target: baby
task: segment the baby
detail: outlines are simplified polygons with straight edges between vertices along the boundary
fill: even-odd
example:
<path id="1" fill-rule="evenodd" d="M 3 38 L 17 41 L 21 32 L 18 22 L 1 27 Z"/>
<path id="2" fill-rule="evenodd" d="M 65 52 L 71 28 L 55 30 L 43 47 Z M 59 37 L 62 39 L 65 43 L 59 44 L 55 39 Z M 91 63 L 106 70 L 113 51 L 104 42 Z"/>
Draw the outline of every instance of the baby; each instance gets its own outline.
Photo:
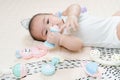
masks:
<path id="1" fill-rule="evenodd" d="M 29 31 L 33 39 L 41 41 L 45 41 L 46 40 L 51 43 L 61 46 L 69 50 L 73 51 L 77 51 L 82 49 L 84 45 L 85 46 L 89 46 L 102 47 L 119 48 L 120 48 L 120 12 L 118 12 L 113 16 L 105 18 L 98 17 L 90 15 L 86 13 L 81 13 L 81 8 L 79 4 L 71 4 L 67 9 L 62 12 L 62 16 L 60 17 L 57 16 L 50 13 L 41 13 L 34 15 L 30 21 L 29 26 Z M 55 26 L 53 25 L 57 25 L 59 27 L 60 31 L 60 33 L 58 33 L 50 32 L 50 27 Z M 65 30 L 69 31 L 72 30 L 72 34 L 66 35 L 67 34 L 62 34 L 64 31 Z"/>

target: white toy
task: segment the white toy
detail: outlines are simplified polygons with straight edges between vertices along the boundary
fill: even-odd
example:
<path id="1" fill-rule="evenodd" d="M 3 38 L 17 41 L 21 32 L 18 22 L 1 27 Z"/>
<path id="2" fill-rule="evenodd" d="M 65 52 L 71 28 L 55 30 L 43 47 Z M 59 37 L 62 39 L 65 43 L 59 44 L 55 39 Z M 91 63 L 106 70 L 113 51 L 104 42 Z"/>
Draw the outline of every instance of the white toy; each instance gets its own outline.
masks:
<path id="1" fill-rule="evenodd" d="M 94 49 L 90 51 L 90 55 L 93 60 L 99 63 L 106 65 L 113 65 L 117 66 L 120 65 L 120 54 L 111 54 L 110 52 L 110 55 L 106 55 L 103 59 L 99 57 L 101 56 L 105 56 L 103 55 L 102 55 L 100 51 L 98 49 Z M 109 57 L 110 56 L 112 57 Z M 109 60 L 108 61 L 108 59 L 109 59 Z"/>

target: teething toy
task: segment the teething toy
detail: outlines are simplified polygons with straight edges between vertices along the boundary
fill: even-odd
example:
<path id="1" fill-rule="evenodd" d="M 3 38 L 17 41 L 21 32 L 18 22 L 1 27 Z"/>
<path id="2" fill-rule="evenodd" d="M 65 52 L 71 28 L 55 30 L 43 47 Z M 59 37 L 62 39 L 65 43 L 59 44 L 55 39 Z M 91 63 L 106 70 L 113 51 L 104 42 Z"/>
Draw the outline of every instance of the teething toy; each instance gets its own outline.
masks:
<path id="1" fill-rule="evenodd" d="M 53 32 L 59 32 L 59 29 L 57 25 L 52 26 L 54 27 L 50 27 L 50 31 Z M 49 43 L 47 40 L 46 42 L 45 40 L 44 45 L 50 48 L 54 48 L 55 46 L 55 44 Z"/>
<path id="2" fill-rule="evenodd" d="M 44 45 L 39 45 L 37 46 L 32 48 L 32 56 L 36 58 L 39 58 L 47 54 L 48 50 Z"/>
<path id="3" fill-rule="evenodd" d="M 50 27 L 50 31 L 52 32 L 59 33 L 60 31 L 58 26 L 56 25 L 52 26 L 54 27 Z M 44 45 L 50 48 L 54 48 L 55 46 L 55 44 L 49 43 L 47 40 L 46 42 L 45 40 Z M 63 34 L 67 35 L 72 33 L 73 31 L 71 27 L 70 30 L 68 30 L 64 29 Z"/>
<path id="4" fill-rule="evenodd" d="M 60 18 L 61 20 L 62 12 L 59 11 L 54 15 Z"/>
<path id="5" fill-rule="evenodd" d="M 50 48 L 54 48 L 55 46 L 55 44 L 49 43 L 47 40 L 46 42 L 45 40 L 44 45 Z"/>
<path id="6" fill-rule="evenodd" d="M 116 61 L 120 61 L 120 54 L 113 54 L 112 56 L 112 60 Z"/>
<path id="7" fill-rule="evenodd" d="M 87 74 L 92 77 L 100 77 L 100 74 L 101 76 L 99 69 L 98 71 L 98 67 L 97 63 L 93 62 L 88 62 L 90 63 L 82 63 L 83 68 L 86 73 Z"/>
<path id="8" fill-rule="evenodd" d="M 19 63 L 15 65 L 12 69 L 13 74 L 18 78 L 22 78 L 26 76 L 27 74 L 27 69 L 24 64 L 21 64 Z"/>
<path id="9" fill-rule="evenodd" d="M 41 45 L 34 47 L 21 50 L 17 50 L 16 52 L 16 56 L 19 60 L 21 58 L 25 59 L 29 59 L 33 57 L 35 58 L 39 58 L 47 54 L 47 48 L 45 46 Z"/>
<path id="10" fill-rule="evenodd" d="M 32 53 L 31 49 L 25 49 L 21 50 L 22 51 L 18 50 L 16 52 L 16 56 L 18 59 L 23 58 L 24 59 L 28 59 L 32 58 Z"/>
<path id="11" fill-rule="evenodd" d="M 59 62 L 59 59 L 57 58 L 53 58 L 51 62 L 46 64 L 42 65 L 41 69 L 41 73 L 47 76 L 50 76 L 54 74 L 55 72 L 55 64 L 56 66 Z"/>
<path id="12" fill-rule="evenodd" d="M 83 13 L 87 12 L 87 8 L 85 7 L 81 7 L 81 12 Z"/>

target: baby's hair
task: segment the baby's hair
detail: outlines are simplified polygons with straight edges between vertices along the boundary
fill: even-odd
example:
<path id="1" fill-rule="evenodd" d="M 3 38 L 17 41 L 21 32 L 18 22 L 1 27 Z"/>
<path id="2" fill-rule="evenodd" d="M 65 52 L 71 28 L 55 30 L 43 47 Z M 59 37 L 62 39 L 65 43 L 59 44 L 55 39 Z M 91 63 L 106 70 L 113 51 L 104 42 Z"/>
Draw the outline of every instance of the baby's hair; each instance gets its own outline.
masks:
<path id="1" fill-rule="evenodd" d="M 33 39 L 39 41 L 44 41 L 42 40 L 41 40 L 35 37 L 32 33 L 32 26 L 34 19 L 35 18 L 40 15 L 50 15 L 50 13 L 39 13 L 35 15 L 31 18 L 31 19 L 29 23 L 29 28 L 28 26 L 29 32 L 30 34 Z"/>

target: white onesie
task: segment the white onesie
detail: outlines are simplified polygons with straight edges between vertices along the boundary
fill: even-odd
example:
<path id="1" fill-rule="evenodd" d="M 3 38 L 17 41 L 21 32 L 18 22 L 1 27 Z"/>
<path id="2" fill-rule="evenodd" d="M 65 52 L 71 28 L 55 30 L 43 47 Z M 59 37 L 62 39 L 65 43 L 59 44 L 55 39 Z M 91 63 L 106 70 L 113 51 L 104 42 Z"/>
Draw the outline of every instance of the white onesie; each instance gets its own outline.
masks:
<path id="1" fill-rule="evenodd" d="M 79 27 L 77 32 L 72 35 L 74 35 L 79 37 L 82 41 L 85 46 L 90 46 L 101 47 L 116 48 L 120 48 L 120 42 L 117 36 L 117 31 L 116 29 L 119 22 L 120 24 L 120 16 L 113 16 L 105 18 L 93 16 L 88 14 L 89 13 L 82 13 L 79 18 Z M 62 17 L 63 20 L 66 21 L 67 17 Z"/>

